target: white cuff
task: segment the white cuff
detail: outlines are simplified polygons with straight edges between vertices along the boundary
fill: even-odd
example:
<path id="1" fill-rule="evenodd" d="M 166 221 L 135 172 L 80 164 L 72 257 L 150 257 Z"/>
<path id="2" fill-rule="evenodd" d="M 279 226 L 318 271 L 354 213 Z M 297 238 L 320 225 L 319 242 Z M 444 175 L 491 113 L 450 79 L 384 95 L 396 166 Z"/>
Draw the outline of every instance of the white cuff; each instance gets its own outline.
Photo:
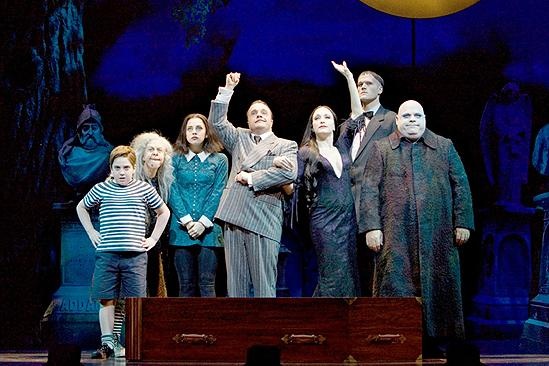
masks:
<path id="1" fill-rule="evenodd" d="M 205 228 L 209 228 L 213 226 L 213 224 L 206 216 L 202 215 L 198 221 L 199 222 L 203 224 Z"/>
<path id="2" fill-rule="evenodd" d="M 191 216 L 188 214 L 179 219 L 179 223 L 183 225 L 184 226 L 190 222 L 193 221 Z"/>
<path id="3" fill-rule="evenodd" d="M 229 89 L 225 87 L 219 87 L 218 93 L 215 99 L 216 102 L 219 102 L 224 104 L 228 104 L 234 92 L 234 90 Z"/>

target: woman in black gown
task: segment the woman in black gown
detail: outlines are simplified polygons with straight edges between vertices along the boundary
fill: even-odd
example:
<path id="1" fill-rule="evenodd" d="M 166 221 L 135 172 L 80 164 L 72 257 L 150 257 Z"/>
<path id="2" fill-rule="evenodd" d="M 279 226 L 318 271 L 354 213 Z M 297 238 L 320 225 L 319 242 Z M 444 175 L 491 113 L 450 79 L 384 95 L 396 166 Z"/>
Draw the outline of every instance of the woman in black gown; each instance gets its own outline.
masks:
<path id="1" fill-rule="evenodd" d="M 349 172 L 350 166 L 350 149 L 352 142 L 352 136 L 341 136 L 334 145 L 334 138 L 336 115 L 329 107 L 319 106 L 311 113 L 298 154 L 298 170 L 297 191 L 300 197 L 300 205 L 306 204 L 309 214 L 311 239 L 317 255 L 319 275 L 318 284 L 313 296 L 322 297 L 352 297 L 360 295 L 356 255 L 356 236 L 357 226 Z"/>

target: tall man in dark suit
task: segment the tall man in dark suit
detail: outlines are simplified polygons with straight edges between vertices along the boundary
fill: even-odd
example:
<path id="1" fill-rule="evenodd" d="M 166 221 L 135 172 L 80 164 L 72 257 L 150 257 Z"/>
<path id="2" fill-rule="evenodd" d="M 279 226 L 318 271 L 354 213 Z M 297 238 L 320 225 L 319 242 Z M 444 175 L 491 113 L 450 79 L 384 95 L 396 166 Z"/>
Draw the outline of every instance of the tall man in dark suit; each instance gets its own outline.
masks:
<path id="1" fill-rule="evenodd" d="M 282 231 L 283 213 L 283 193 L 280 186 L 293 182 L 297 174 L 297 146 L 296 142 L 278 138 L 272 132 L 273 117 L 269 107 L 264 101 L 254 101 L 247 111 L 248 128 L 236 127 L 227 120 L 228 105 L 234 89 L 240 78 L 240 73 L 229 73 L 226 77 L 225 87 L 220 87 L 216 99 L 212 101 L 209 117 L 209 122 L 232 157 L 232 165 L 229 179 L 222 195 L 216 217 L 225 222 L 224 232 L 228 296 L 233 297 L 249 297 L 251 287 L 255 297 L 276 297 L 277 261 Z M 272 162 L 278 156 L 287 158 L 293 167 L 286 169 L 275 167 Z"/>
<path id="2" fill-rule="evenodd" d="M 345 62 L 338 64 L 332 62 L 335 69 L 345 76 L 349 90 L 351 102 L 351 117 L 340 126 L 340 133 L 345 133 L 352 120 L 359 118 L 359 126 L 355 131 L 351 151 L 351 157 L 353 162 L 351 166 L 351 182 L 357 216 L 358 221 L 365 214 L 360 211 L 361 191 L 365 176 L 369 174 L 365 169 L 367 159 L 372 150 L 373 142 L 391 134 L 396 128 L 394 112 L 386 109 L 380 104 L 380 96 L 383 92 L 384 84 L 383 78 L 373 71 L 364 71 L 360 74 L 356 86 L 352 74 Z M 362 296 L 372 296 L 373 265 L 373 253 L 367 248 L 364 234 L 360 233 L 357 239 L 357 253 Z"/>

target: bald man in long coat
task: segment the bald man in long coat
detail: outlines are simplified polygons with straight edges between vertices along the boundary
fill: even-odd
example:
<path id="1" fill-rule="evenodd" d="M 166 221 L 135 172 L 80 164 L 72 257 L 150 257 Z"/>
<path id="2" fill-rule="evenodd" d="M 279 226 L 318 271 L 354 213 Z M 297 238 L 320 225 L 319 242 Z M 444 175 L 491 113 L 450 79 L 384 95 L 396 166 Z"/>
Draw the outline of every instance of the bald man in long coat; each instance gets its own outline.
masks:
<path id="1" fill-rule="evenodd" d="M 474 227 L 471 192 L 464 167 L 451 141 L 425 128 L 425 117 L 422 106 L 413 100 L 401 104 L 396 120 L 397 130 L 386 138 L 376 142 L 371 156 L 366 164 L 366 174 L 361 197 L 362 219 L 359 224 L 361 232 L 366 232 L 366 245 L 376 252 L 373 296 L 391 297 L 412 296 L 422 297 L 425 328 L 425 336 L 437 339 L 464 338 L 464 327 L 461 292 L 460 265 L 458 247 L 468 240 L 470 232 Z"/>

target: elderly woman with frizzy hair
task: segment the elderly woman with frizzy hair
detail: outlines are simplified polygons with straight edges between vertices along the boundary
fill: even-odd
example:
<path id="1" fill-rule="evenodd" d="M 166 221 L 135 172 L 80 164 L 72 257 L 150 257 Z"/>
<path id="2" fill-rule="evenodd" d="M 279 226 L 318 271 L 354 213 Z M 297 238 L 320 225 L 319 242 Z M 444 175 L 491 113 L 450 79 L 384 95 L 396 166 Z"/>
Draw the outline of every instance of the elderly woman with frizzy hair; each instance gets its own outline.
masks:
<path id="1" fill-rule="evenodd" d="M 173 149 L 170 142 L 165 138 L 156 132 L 144 132 L 134 137 L 130 145 L 135 149 L 137 157 L 136 175 L 136 179 L 146 181 L 155 187 L 163 200 L 167 201 L 169 197 L 170 187 L 174 179 L 173 172 L 172 159 Z"/>
<path id="2" fill-rule="evenodd" d="M 145 181 L 152 185 L 166 202 L 169 200 L 170 188 L 174 178 L 173 174 L 172 157 L 173 150 L 170 142 L 165 138 L 156 132 L 144 132 L 134 137 L 130 145 L 135 149 L 137 158 L 136 173 L 136 179 Z M 160 245 L 156 245 L 149 253 L 148 269 L 147 274 L 148 296 L 155 297 L 167 297 L 166 283 L 163 274 L 162 252 L 164 248 Z M 154 213 L 149 216 L 150 222 L 149 227 L 153 227 L 155 220 Z M 165 244 L 165 240 L 162 240 L 160 244 Z"/>

